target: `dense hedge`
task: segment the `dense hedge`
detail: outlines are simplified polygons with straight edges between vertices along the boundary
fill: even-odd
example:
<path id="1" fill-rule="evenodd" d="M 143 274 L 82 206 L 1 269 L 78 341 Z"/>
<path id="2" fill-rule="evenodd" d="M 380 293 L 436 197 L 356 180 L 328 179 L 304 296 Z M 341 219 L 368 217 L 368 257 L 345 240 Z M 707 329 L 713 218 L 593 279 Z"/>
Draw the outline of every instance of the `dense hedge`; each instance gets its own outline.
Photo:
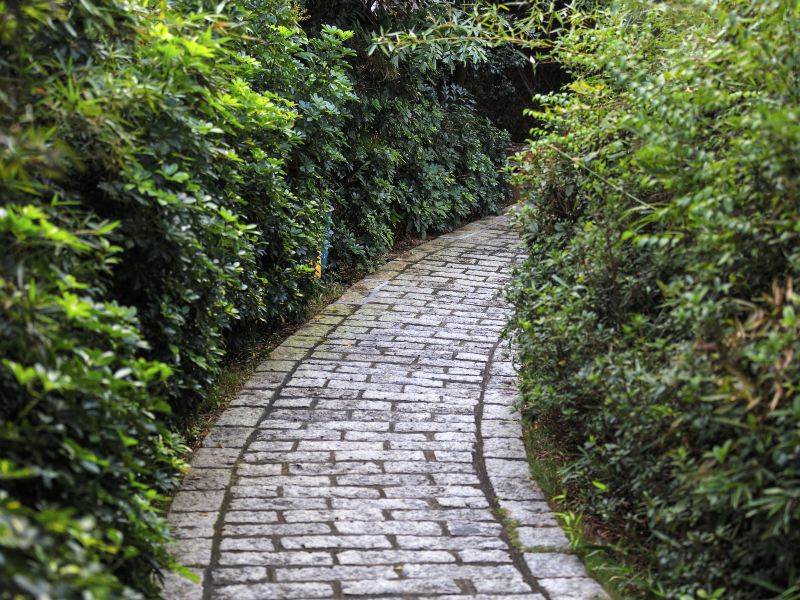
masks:
<path id="1" fill-rule="evenodd" d="M 504 178 L 498 170 L 505 162 L 505 148 L 509 139 L 486 120 L 473 114 L 470 97 L 459 87 L 445 87 L 441 92 L 433 88 L 412 69 L 408 81 L 402 86 L 403 96 L 382 92 L 377 95 L 362 94 L 370 102 L 356 109 L 355 120 L 360 125 L 351 132 L 344 180 L 360 183 L 342 189 L 334 214 L 335 234 L 332 242 L 333 262 L 369 264 L 391 247 L 397 234 L 423 235 L 450 229 L 474 215 L 484 215 L 496 210 L 504 196 Z"/>
<path id="2" fill-rule="evenodd" d="M 527 189 L 522 221 L 530 256 L 514 280 L 515 336 L 522 352 L 524 408 L 540 424 L 560 436 L 574 455 L 566 473 L 573 501 L 627 539 L 627 547 L 650 582 L 650 595 L 667 598 L 800 598 L 800 368 L 799 304 L 795 287 L 800 275 L 800 110 L 799 15 L 795 1 L 714 0 L 649 3 L 626 0 L 595 11 L 573 14 L 553 53 L 574 79 L 562 92 L 537 98 L 540 129 L 520 165 L 520 181 Z"/>
<path id="3" fill-rule="evenodd" d="M 334 231 L 331 257 L 334 264 L 370 265 L 393 245 L 396 235 L 420 235 L 447 230 L 469 218 L 490 213 L 504 197 L 505 177 L 499 170 L 505 166 L 509 136 L 476 111 L 475 97 L 458 84 L 458 70 L 467 68 L 445 53 L 419 52 L 388 57 L 379 52 L 371 53 L 372 31 L 381 28 L 412 28 L 447 9 L 448 2 L 429 2 L 423 10 L 408 9 L 409 2 L 390 0 L 370 3 L 359 0 L 308 0 L 305 4 L 309 17 L 307 27 L 318 31 L 326 22 L 359 32 L 351 44 L 356 53 L 353 63 L 355 91 L 360 101 L 353 105 L 338 179 L 341 183 L 334 206 Z M 482 61 L 485 70 L 494 63 Z"/>
<path id="4" fill-rule="evenodd" d="M 492 174 L 501 160 L 505 137 L 472 110 L 469 98 L 447 83 L 447 74 L 434 63 L 404 79 L 402 63 L 383 70 L 396 78 L 390 87 L 354 51 L 367 45 L 341 29 L 319 25 L 310 36 L 299 27 L 300 12 L 287 0 L 225 2 L 218 7 L 192 2 L 24 0 L 0 5 L 0 499 L 0 598 L 23 596 L 69 598 L 154 596 L 158 587 L 156 574 L 172 564 L 163 546 L 168 534 L 156 506 L 176 486 L 181 445 L 169 427 L 176 415 L 189 412 L 218 372 L 232 326 L 282 319 L 301 306 L 317 284 L 315 266 L 327 231 L 332 228 L 336 263 L 373 263 L 399 233 L 438 231 L 493 208 L 502 198 L 502 180 Z"/>

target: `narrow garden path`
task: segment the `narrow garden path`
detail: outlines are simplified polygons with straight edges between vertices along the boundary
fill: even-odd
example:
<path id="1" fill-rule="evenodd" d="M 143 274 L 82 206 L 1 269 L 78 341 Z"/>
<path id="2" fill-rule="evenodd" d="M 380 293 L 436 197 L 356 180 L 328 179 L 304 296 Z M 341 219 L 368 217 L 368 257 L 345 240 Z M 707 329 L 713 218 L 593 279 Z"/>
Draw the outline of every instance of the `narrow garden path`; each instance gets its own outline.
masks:
<path id="1" fill-rule="evenodd" d="M 529 474 L 518 420 L 511 408 L 515 395 L 515 374 L 500 335 L 510 310 L 498 296 L 519 253 L 517 237 L 504 216 L 485 219 L 419 246 L 362 281 L 275 350 L 216 425 L 194 457 L 192 467 L 170 510 L 178 557 L 200 575 L 200 584 L 169 576 L 165 596 L 169 600 L 200 599 L 239 600 L 295 598 L 511 598 L 519 600 L 588 600 L 605 595 L 576 558 L 564 552 L 567 540 Z"/>

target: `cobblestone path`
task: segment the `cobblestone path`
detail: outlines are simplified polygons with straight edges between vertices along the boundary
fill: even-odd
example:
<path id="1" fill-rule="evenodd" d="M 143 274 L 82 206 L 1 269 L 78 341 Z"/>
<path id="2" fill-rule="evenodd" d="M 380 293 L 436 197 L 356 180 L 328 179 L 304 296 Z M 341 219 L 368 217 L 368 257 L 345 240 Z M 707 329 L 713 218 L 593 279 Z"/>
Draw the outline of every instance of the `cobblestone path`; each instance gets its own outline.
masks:
<path id="1" fill-rule="evenodd" d="M 565 552 L 567 541 L 534 482 L 530 481 L 518 420 L 510 407 L 515 397 L 515 373 L 499 336 L 510 310 L 497 296 L 517 255 L 517 238 L 504 216 L 479 221 L 414 249 L 351 288 L 344 296 L 276 349 L 218 422 L 192 460 L 192 468 L 171 507 L 170 518 L 176 533 L 175 554 L 201 577 L 199 585 L 170 575 L 165 592 L 166 599 L 236 600 L 298 598 L 452 598 L 536 600 L 587 600 L 604 595 L 577 558 Z"/>

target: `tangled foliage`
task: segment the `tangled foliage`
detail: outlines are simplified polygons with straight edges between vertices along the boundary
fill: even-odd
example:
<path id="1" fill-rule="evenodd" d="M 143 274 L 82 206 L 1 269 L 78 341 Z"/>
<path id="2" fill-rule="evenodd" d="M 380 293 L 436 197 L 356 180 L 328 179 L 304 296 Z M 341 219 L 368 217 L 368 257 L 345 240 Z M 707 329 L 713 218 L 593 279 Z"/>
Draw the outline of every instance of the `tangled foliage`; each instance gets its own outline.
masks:
<path id="1" fill-rule="evenodd" d="M 562 92 L 537 98 L 541 132 L 519 163 L 519 178 L 528 198 L 521 217 L 530 257 L 516 275 L 514 333 L 521 349 L 524 407 L 538 421 L 556 428 L 575 452 L 567 473 L 577 504 L 638 544 L 632 548 L 650 573 L 653 595 L 666 598 L 799 598 L 800 594 L 800 372 L 799 298 L 794 288 L 800 276 L 798 177 L 800 170 L 800 46 L 797 42 L 800 20 L 796 2 L 708 0 L 649 3 L 626 0 L 589 13 L 576 13 L 553 52 L 574 79 Z"/>
<path id="2" fill-rule="evenodd" d="M 488 119 L 474 115 L 472 100 L 462 87 L 446 85 L 439 91 L 413 70 L 401 85 L 402 97 L 387 91 L 362 95 L 368 102 L 354 110 L 354 121 L 359 125 L 351 131 L 343 180 L 356 183 L 343 188 L 335 204 L 333 249 L 335 261 L 368 265 L 392 246 L 396 235 L 409 234 L 419 236 L 450 229 L 472 217 L 485 215 L 497 209 L 504 196 L 505 179 L 499 170 L 504 163 L 508 136 L 491 125 Z"/>
<path id="3" fill-rule="evenodd" d="M 2 418 L 0 425 L 0 598 L 72 598 L 81 590 L 96 597 L 115 596 L 156 565 L 172 564 L 163 546 L 168 533 L 153 504 L 171 489 L 179 463 L 176 455 L 177 441 L 157 417 L 170 409 L 160 396 L 170 367 L 141 357 L 145 344 L 140 334 L 135 310 L 106 299 L 107 292 L 99 281 L 108 274 L 120 249 L 109 244 L 107 237 L 113 225 L 73 214 L 62 204 L 58 215 L 49 216 L 45 209 L 31 205 L 0 207 L 0 240 L 6 250 L 2 256 L 0 342 L 3 364 L 0 379 Z M 153 589 L 153 582 L 146 579 L 136 584 L 145 591 Z"/>
<path id="4" fill-rule="evenodd" d="M 370 3 L 359 0 L 308 0 L 305 4 L 312 30 L 329 21 L 355 31 L 353 67 L 355 91 L 360 100 L 353 106 L 339 177 L 341 186 L 334 202 L 332 260 L 336 264 L 369 266 L 392 246 L 397 235 L 409 234 L 419 236 L 448 230 L 468 219 L 494 212 L 505 197 L 506 178 L 500 171 L 505 164 L 508 133 L 496 127 L 476 109 L 475 97 L 458 83 L 458 71 L 473 61 L 486 62 L 484 53 L 466 54 L 434 46 L 417 51 L 388 55 L 372 51 L 373 31 L 387 27 L 412 28 L 448 11 L 448 2 L 388 2 Z"/>
<path id="5" fill-rule="evenodd" d="M 98 598 L 136 588 L 151 595 L 157 587 L 151 573 L 172 563 L 163 546 L 167 533 L 153 504 L 176 484 L 178 444 L 161 418 L 211 381 L 224 351 L 223 333 L 237 320 L 256 320 L 287 313 L 314 281 L 309 260 L 318 253 L 325 194 L 295 194 L 324 188 L 324 170 L 287 182 L 284 155 L 293 151 L 298 162 L 309 156 L 303 137 L 314 127 L 313 110 L 335 115 L 352 96 L 344 72 L 344 33 L 331 29 L 309 42 L 294 24 L 294 13 L 281 2 L 273 2 L 257 15 L 231 5 L 225 17 L 180 5 L 160 11 L 147 4 L 35 3 L 3 9 L 0 34 L 3 43 L 2 140 L 0 232 L 3 250 L 0 292 L 3 367 L 0 371 L 3 524 L 0 531 L 2 593 L 67 598 L 84 589 Z M 284 77 L 279 81 L 261 81 L 265 63 Z M 315 89 L 295 87 L 298 97 L 281 94 L 299 80 Z M 315 147 L 316 163 L 339 159 Z M 339 124 L 332 118 L 333 137 Z"/>
<path id="6" fill-rule="evenodd" d="M 375 259 L 399 231 L 439 231 L 496 205 L 503 196 L 499 177 L 484 178 L 502 154 L 504 136 L 475 115 L 468 99 L 442 85 L 429 93 L 425 129 L 409 123 L 423 108 L 388 130 L 382 102 L 392 107 L 392 94 L 358 98 L 350 33 L 321 23 L 310 36 L 299 27 L 300 13 L 288 0 L 234 1 L 215 6 L 192 2 L 25 0 L 0 4 L 0 507 L 0 597 L 88 598 L 157 596 L 159 572 L 174 566 L 164 546 L 169 536 L 157 507 L 176 486 L 181 445 L 169 427 L 176 415 L 188 413 L 218 372 L 232 327 L 284 318 L 300 307 L 317 284 L 315 268 L 326 233 L 333 228 L 341 262 Z M 389 175 L 369 166 L 371 161 L 387 161 Z M 398 97 L 420 99 L 416 90 L 399 89 Z M 364 123 L 372 123 L 371 135 L 361 138 Z M 356 168 L 348 163 L 355 155 L 364 157 Z M 365 220 L 373 229 L 359 240 Z"/>

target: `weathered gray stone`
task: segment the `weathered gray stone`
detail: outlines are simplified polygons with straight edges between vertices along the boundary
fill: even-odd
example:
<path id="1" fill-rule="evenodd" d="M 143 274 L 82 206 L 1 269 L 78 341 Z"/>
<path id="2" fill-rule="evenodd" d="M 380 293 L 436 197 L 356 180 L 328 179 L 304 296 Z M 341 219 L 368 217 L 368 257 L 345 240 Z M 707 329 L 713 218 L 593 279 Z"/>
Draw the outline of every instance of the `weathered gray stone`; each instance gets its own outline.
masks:
<path id="1" fill-rule="evenodd" d="M 482 424 L 482 432 L 484 436 L 489 438 L 500 437 L 518 438 L 521 437 L 521 430 L 518 422 L 514 420 L 484 420 Z"/>
<path id="2" fill-rule="evenodd" d="M 488 458 L 513 459 L 526 460 L 526 453 L 524 445 L 521 439 L 515 438 L 485 438 L 483 441 L 483 456 Z"/>
<path id="3" fill-rule="evenodd" d="M 356 521 L 352 522 L 336 522 L 335 527 L 338 532 L 345 534 L 389 534 L 393 535 L 402 534 L 427 535 L 442 535 L 443 531 L 442 525 L 434 522 L 413 522 L 413 523 L 394 521 L 373 522 L 363 521 Z"/>
<path id="4" fill-rule="evenodd" d="M 288 550 L 297 549 L 324 549 L 333 548 L 356 549 L 374 549 L 391 548 L 391 543 L 385 536 L 373 535 L 328 535 L 326 536 L 285 536 L 281 538 L 281 543 L 284 548 Z"/>
<path id="5" fill-rule="evenodd" d="M 214 467 L 217 468 L 229 468 L 233 466 L 238 458 L 240 453 L 239 448 L 233 448 L 205 446 L 198 449 L 193 453 L 191 461 L 194 468 Z"/>
<path id="6" fill-rule="evenodd" d="M 554 552 L 544 552 L 542 553 L 525 553 L 525 560 L 533 575 L 538 578 L 550 578 L 587 577 L 585 567 L 578 557 L 573 555 Z"/>
<path id="7" fill-rule="evenodd" d="M 339 565 L 330 567 L 282 568 L 276 568 L 275 573 L 275 581 L 341 581 L 371 579 L 380 580 L 396 579 L 398 576 L 396 571 L 389 567 L 383 566 L 352 566 Z"/>
<path id="8" fill-rule="evenodd" d="M 284 520 L 289 523 L 293 522 L 306 523 L 310 522 L 351 521 L 369 521 L 373 522 L 383 520 L 383 515 L 381 511 L 374 508 L 359 510 L 288 510 L 283 513 Z"/>
<path id="9" fill-rule="evenodd" d="M 473 581 L 484 580 L 502 579 L 508 581 L 517 580 L 522 583 L 522 578 L 516 567 L 512 564 L 483 566 L 479 565 L 435 564 L 408 564 L 403 567 L 403 576 L 411 578 L 451 578 L 455 580 L 464 580 L 468 579 Z M 505 592 L 518 591 L 506 588 Z M 530 591 L 529 587 L 520 591 Z"/>
<path id="10" fill-rule="evenodd" d="M 507 549 L 508 545 L 501 539 L 496 537 L 454 536 L 455 537 L 442 536 L 438 537 L 422 536 L 397 536 L 396 540 L 398 545 L 401 549 L 414 550 L 455 550 L 478 549 Z"/>
<path id="11" fill-rule="evenodd" d="M 595 580 L 587 578 L 564 578 L 540 579 L 539 583 L 542 587 L 550 596 L 551 600 L 606 600 L 608 596 L 600 585 Z"/>
<path id="12" fill-rule="evenodd" d="M 327 534 L 333 532 L 332 526 L 326 523 L 257 523 L 255 524 L 226 524 L 222 530 L 223 541 L 229 537 L 236 537 L 245 536 L 256 537 L 261 536 L 265 537 L 277 535 Z"/>
<path id="13" fill-rule="evenodd" d="M 232 585 L 214 588 L 211 596 L 213 600 L 272 600 L 276 598 L 296 599 L 305 598 L 329 598 L 333 596 L 333 589 L 329 584 L 319 583 L 259 583 L 253 584 Z"/>
<path id="14" fill-rule="evenodd" d="M 187 566 L 199 567 L 208 565 L 211 558 L 212 546 L 212 540 L 208 538 L 189 538 L 176 540 L 170 544 L 170 551 L 181 563 Z"/>
<path id="15" fill-rule="evenodd" d="M 443 596 L 437 596 L 437 600 L 545 600 L 545 597 L 540 594 L 506 594 L 474 594 L 464 594 L 456 596 L 451 596 L 447 595 Z"/>
<path id="16" fill-rule="evenodd" d="M 203 447 L 230 448 L 241 448 L 245 445 L 252 428 L 244 427 L 221 426 L 213 428 L 203 441 Z"/>
<path id="17" fill-rule="evenodd" d="M 197 580 L 193 581 L 177 573 L 166 573 L 164 581 L 164 587 L 165 593 L 170 600 L 196 600 L 203 597 L 204 572 L 200 569 L 195 568 L 189 570 Z"/>
<path id="18" fill-rule="evenodd" d="M 214 527 L 217 521 L 219 513 L 215 511 L 209 512 L 198 511 L 200 512 L 171 512 L 168 519 L 172 528 L 173 536 L 177 538 L 193 538 L 202 537 L 211 538 L 214 533 Z"/>
<path id="19" fill-rule="evenodd" d="M 220 565 L 230 566 L 241 565 L 264 566 L 286 566 L 333 565 L 333 556 L 326 552 L 300 552 L 296 551 L 288 552 L 281 551 L 277 552 L 240 552 L 222 552 L 219 561 Z"/>
<path id="20" fill-rule="evenodd" d="M 274 544 L 271 539 L 262 537 L 240 538 L 229 537 L 221 541 L 221 551 L 271 551 L 275 550 Z"/>
<path id="21" fill-rule="evenodd" d="M 485 550 L 467 549 L 457 553 L 460 559 L 463 563 L 492 563 L 511 564 L 512 560 L 511 553 L 507 550 Z"/>
<path id="22" fill-rule="evenodd" d="M 520 543 L 526 548 L 559 549 L 566 549 L 569 544 L 565 534 L 560 527 L 553 526 L 551 527 L 521 527 L 517 530 L 519 535 Z"/>
<path id="23" fill-rule="evenodd" d="M 502 527 L 500 523 L 486 521 L 480 522 L 457 522 L 449 522 L 446 524 L 448 532 L 453 536 L 468 536 L 483 535 L 495 537 L 500 535 L 502 531 Z"/>
<path id="24" fill-rule="evenodd" d="M 474 586 L 479 593 L 527 593 L 532 591 L 530 584 L 524 581 L 521 576 L 511 577 L 495 577 L 489 576 L 485 578 L 476 578 L 474 581 Z"/>
<path id="25" fill-rule="evenodd" d="M 226 524 L 233 523 L 261 523 L 278 522 L 277 512 L 270 510 L 248 511 L 246 510 L 227 510 L 223 517 Z"/>
<path id="26" fill-rule="evenodd" d="M 214 569 L 211 574 L 211 580 L 215 585 L 259 581 L 267 580 L 267 569 L 263 567 L 233 567 L 231 568 L 222 568 Z"/>
<path id="27" fill-rule="evenodd" d="M 491 479 L 498 477 L 511 477 L 515 479 L 530 479 L 530 470 L 528 466 L 528 461 L 523 458 L 516 460 L 506 460 L 498 458 L 486 458 L 486 471 Z"/>
<path id="28" fill-rule="evenodd" d="M 478 509 L 429 509 L 423 510 L 396 510 L 391 512 L 392 518 L 396 520 L 409 521 L 419 521 L 424 520 L 478 522 L 487 521 L 492 522 L 496 522 L 496 518 L 490 511 Z"/>
<path id="29" fill-rule="evenodd" d="M 436 501 L 441 508 L 477 508 L 489 510 L 491 506 L 488 499 L 484 496 L 473 496 L 469 497 L 457 496 L 453 497 L 447 496 L 437 496 Z"/>
<path id="30" fill-rule="evenodd" d="M 390 510 L 421 510 L 429 507 L 429 499 L 409 499 L 405 498 L 399 499 L 394 499 L 380 498 L 369 501 L 368 505 L 370 509 L 375 509 L 383 511 Z M 351 509 L 354 503 L 348 499 L 344 499 L 332 498 L 330 502 L 332 509 Z"/>
<path id="31" fill-rule="evenodd" d="M 191 512 L 206 511 L 211 512 L 219 510 L 224 496 L 224 490 L 204 491 L 181 490 L 175 496 L 170 507 L 170 512 Z"/>
<path id="32" fill-rule="evenodd" d="M 522 501 L 544 500 L 544 495 L 536 483 L 529 479 L 505 478 L 493 478 L 491 481 L 496 496 L 501 500 L 501 505 L 505 501 L 517 500 Z"/>
<path id="33" fill-rule="evenodd" d="M 290 502 L 283 498 L 244 497 L 233 497 L 228 506 L 229 512 L 250 511 L 273 511 L 277 509 L 285 508 Z M 265 514 L 264 521 L 269 521 L 270 517 Z"/>
<path id="34" fill-rule="evenodd" d="M 415 594 L 420 595 L 429 594 L 458 593 L 460 589 L 455 581 L 446 579 L 408 579 L 406 580 L 369 580 L 346 582 L 342 584 L 343 593 L 347 596 L 377 596 L 385 594 Z"/>
<path id="35" fill-rule="evenodd" d="M 295 365 L 294 361 L 286 360 L 266 360 L 257 367 L 256 372 L 278 372 L 285 373 L 290 371 Z"/>

